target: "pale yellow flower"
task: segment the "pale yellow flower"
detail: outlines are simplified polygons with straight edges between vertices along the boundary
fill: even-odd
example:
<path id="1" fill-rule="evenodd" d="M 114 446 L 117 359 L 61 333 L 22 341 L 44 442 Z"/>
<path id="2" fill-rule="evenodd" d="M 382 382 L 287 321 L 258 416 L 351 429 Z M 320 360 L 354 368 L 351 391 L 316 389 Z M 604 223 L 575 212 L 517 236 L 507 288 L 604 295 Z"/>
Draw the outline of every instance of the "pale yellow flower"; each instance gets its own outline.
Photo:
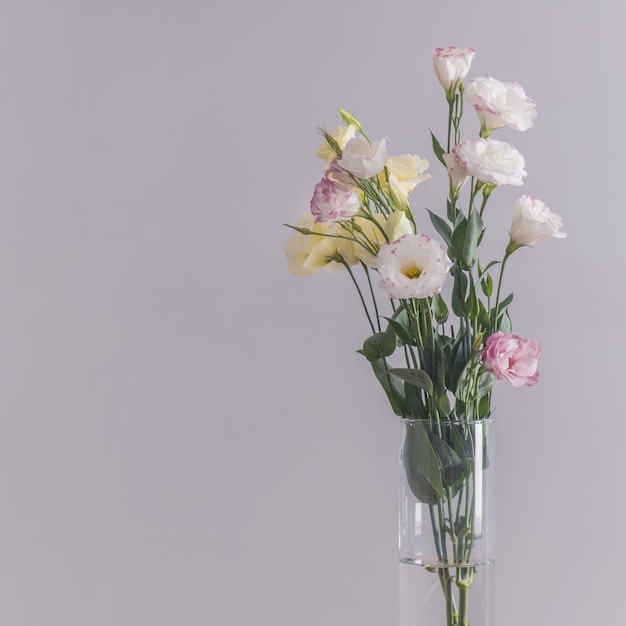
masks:
<path id="1" fill-rule="evenodd" d="M 354 253 L 358 260 L 362 262 L 369 267 L 376 268 L 376 256 L 381 247 L 387 242 L 383 233 L 387 220 L 383 214 L 374 212 L 373 217 L 380 227 L 368 218 L 360 217 L 354 218 L 354 223 L 358 228 L 354 235 L 364 244 L 354 243 Z"/>
<path id="2" fill-rule="evenodd" d="M 384 227 L 385 232 L 389 241 L 392 242 L 407 234 L 413 234 L 413 226 L 412 224 L 403 211 L 397 211 L 389 216 Z"/>
<path id="3" fill-rule="evenodd" d="M 349 140 L 355 137 L 356 128 L 352 125 L 340 125 L 329 134 L 337 143 L 340 149 L 343 150 Z M 325 138 L 324 138 L 317 151 L 316 155 L 327 163 L 329 163 L 336 155 L 329 145 Z"/>
<path id="4" fill-rule="evenodd" d="M 386 167 L 389 172 L 391 184 L 398 183 L 396 186 L 403 190 L 408 196 L 418 184 L 430 178 L 430 174 L 423 173 L 429 168 L 429 161 L 417 155 L 407 154 L 387 158 Z"/>
<path id="5" fill-rule="evenodd" d="M 295 276 L 304 277 L 312 275 L 322 269 L 329 271 L 338 271 L 346 268 L 343 264 L 334 260 L 339 254 L 350 265 L 358 264 L 359 260 L 355 255 L 353 242 L 335 237 L 323 236 L 327 234 L 342 235 L 346 234 L 338 223 L 315 222 L 315 216 L 309 213 L 301 217 L 296 224 L 298 227 L 310 230 L 314 233 L 308 235 L 294 231 L 287 241 L 284 249 L 288 264 L 288 268 Z"/>

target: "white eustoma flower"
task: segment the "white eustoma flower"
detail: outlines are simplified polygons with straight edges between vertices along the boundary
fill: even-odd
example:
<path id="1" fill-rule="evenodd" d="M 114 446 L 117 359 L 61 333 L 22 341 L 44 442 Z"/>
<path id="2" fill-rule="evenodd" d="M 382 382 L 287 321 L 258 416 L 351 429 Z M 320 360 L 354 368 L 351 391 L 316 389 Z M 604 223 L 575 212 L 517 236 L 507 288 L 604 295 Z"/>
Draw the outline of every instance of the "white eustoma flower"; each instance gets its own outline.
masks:
<path id="1" fill-rule="evenodd" d="M 343 151 L 341 159 L 338 160 L 338 165 L 358 179 L 367 179 L 377 175 L 383 170 L 388 157 L 386 144 L 387 138 L 371 144 L 362 136 L 358 136 L 348 141 Z"/>
<path id="2" fill-rule="evenodd" d="M 537 115 L 535 102 L 527 97 L 522 86 L 517 83 L 503 82 L 488 76 L 471 79 L 464 92 L 466 101 L 475 107 L 484 133 L 488 135 L 492 130 L 506 126 L 522 131 L 528 130 L 535 123 Z"/>
<path id="3" fill-rule="evenodd" d="M 452 265 L 442 244 L 423 234 L 408 234 L 395 241 L 382 247 L 377 257 L 377 266 L 380 276 L 380 286 L 390 298 L 398 299 L 421 298 L 431 297 L 439 293 L 445 281 L 448 272 Z"/>
<path id="4" fill-rule="evenodd" d="M 464 142 L 455 146 L 453 150 L 469 174 L 484 183 L 490 183 L 496 185 L 506 185 L 519 186 L 523 184 L 523 177 L 527 174 L 524 168 L 525 164 L 523 156 L 514 148 L 506 142 L 490 139 L 479 139 Z"/>
<path id="5" fill-rule="evenodd" d="M 342 151 L 349 140 L 355 137 L 356 129 L 354 125 L 350 124 L 351 125 L 339 125 L 330 133 L 328 133 L 336 142 Z M 325 137 L 317 150 L 316 155 L 328 163 L 334 158 L 336 157 L 336 153 L 331 149 Z"/>
<path id="6" fill-rule="evenodd" d="M 472 48 L 460 49 L 451 46 L 446 48 L 435 48 L 433 59 L 435 73 L 440 83 L 446 92 L 448 99 L 452 97 L 460 83 L 462 83 L 470 68 L 472 60 L 475 56 L 475 52 Z"/>
<path id="7" fill-rule="evenodd" d="M 429 167 L 429 161 L 417 155 L 407 154 L 388 158 L 386 164 L 387 169 L 391 179 L 395 179 L 399 187 L 404 191 L 407 196 L 411 193 L 418 184 L 430 178 L 430 174 L 423 174 Z"/>
<path id="8" fill-rule="evenodd" d="M 543 202 L 535 198 L 527 196 L 521 196 L 515 204 L 511 230 L 511 244 L 513 249 L 523 246 L 529 246 L 552 237 L 559 238 L 566 238 L 566 233 L 559 231 L 563 224 L 563 220 L 559 215 L 552 213 Z"/>
<path id="9" fill-rule="evenodd" d="M 468 179 L 469 175 L 458 154 L 454 150 L 450 153 L 444 153 L 442 156 L 448 171 L 451 191 L 457 195 L 459 191 Z"/>

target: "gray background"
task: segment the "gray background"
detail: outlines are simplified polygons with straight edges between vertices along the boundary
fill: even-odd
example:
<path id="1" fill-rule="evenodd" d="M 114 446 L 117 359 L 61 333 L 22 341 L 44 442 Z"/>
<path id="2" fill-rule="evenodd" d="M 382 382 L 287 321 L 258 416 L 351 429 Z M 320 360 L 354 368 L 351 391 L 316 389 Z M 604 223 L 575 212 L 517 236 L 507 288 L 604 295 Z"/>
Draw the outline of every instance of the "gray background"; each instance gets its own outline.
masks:
<path id="1" fill-rule="evenodd" d="M 539 122 L 525 134 L 503 131 L 497 138 L 512 142 L 525 156 L 529 174 L 522 192 L 537 196 L 565 218 L 568 238 L 518 252 L 509 265 L 515 331 L 542 344 L 541 383 L 530 389 L 497 388 L 498 444 L 498 617 L 505 626 L 610 623 L 623 616 L 624 502 L 623 463 L 624 288 L 623 10 L 609 0 L 584 5 L 536 0 L 523 3 L 323 0 L 314 2 L 70 1 L 0 1 L 0 339 L 0 622 L 9 626 L 282 626 L 397 625 L 396 454 L 399 427 L 365 362 L 356 352 L 368 330 L 345 275 L 322 274 L 301 281 L 288 274 L 282 251 L 289 223 L 307 210 L 313 186 L 321 177 L 316 124 L 335 128 L 339 105 L 359 115 L 373 137 L 389 136 L 391 153 L 416 152 L 431 159 L 433 179 L 415 191 L 412 204 L 426 230 L 424 207 L 440 210 L 445 181 L 429 150 L 428 128 L 443 136 L 447 106 L 431 69 L 434 46 L 472 46 L 478 51 L 471 74 L 519 81 L 538 104 Z M 518 189 L 503 189 L 491 201 L 487 247 L 502 249 Z"/>

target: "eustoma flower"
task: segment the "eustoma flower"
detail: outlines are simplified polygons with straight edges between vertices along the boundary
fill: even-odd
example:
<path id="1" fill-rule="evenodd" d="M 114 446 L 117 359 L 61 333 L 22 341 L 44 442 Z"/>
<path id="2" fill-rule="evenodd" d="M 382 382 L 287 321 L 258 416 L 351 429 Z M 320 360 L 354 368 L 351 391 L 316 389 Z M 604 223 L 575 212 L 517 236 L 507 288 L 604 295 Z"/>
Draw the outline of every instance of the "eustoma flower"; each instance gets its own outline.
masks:
<path id="1" fill-rule="evenodd" d="M 533 385 L 539 380 L 538 361 L 541 355 L 541 349 L 535 340 L 526 340 L 516 335 L 508 334 L 498 331 L 489 336 L 486 342 L 485 349 L 482 354 L 483 366 L 485 370 L 494 374 L 500 380 L 508 380 L 514 387 L 529 386 Z"/>
<path id="2" fill-rule="evenodd" d="M 387 169 L 391 180 L 395 180 L 397 184 L 404 192 L 408 196 L 418 184 L 430 178 L 430 174 L 423 173 L 429 168 L 429 161 L 417 155 L 407 154 L 388 158 L 386 164 Z"/>
<path id="3" fill-rule="evenodd" d="M 398 299 L 421 298 L 431 297 L 439 293 L 444 283 L 452 264 L 447 256 L 445 247 L 440 243 L 423 234 L 408 234 L 391 243 L 382 246 L 377 257 L 377 266 L 380 276 L 380 286 L 390 298 Z"/>
<path id="4" fill-rule="evenodd" d="M 356 127 L 351 124 L 349 125 L 339 125 L 329 134 L 335 141 L 342 151 L 349 140 L 355 137 Z M 337 155 L 331 148 L 326 139 L 324 139 L 321 143 L 317 151 L 316 155 L 328 163 Z"/>
<path id="5" fill-rule="evenodd" d="M 398 239 L 407 234 L 413 234 L 413 226 L 403 211 L 399 211 L 391 214 L 384 225 L 384 230 L 387 237 L 390 242 L 396 241 Z"/>
<path id="6" fill-rule="evenodd" d="M 454 97 L 454 93 L 467 74 L 470 68 L 472 60 L 475 56 L 475 52 L 472 48 L 460 49 L 451 46 L 446 48 L 436 48 L 433 57 L 434 68 L 437 78 L 444 89 L 449 100 Z"/>
<path id="7" fill-rule="evenodd" d="M 514 148 L 505 142 L 484 138 L 476 140 L 470 140 L 456 145 L 453 150 L 469 174 L 484 183 L 490 183 L 496 185 L 508 185 L 519 186 L 523 184 L 523 177 L 527 174 L 524 168 L 525 164 L 523 156 Z"/>
<path id="8" fill-rule="evenodd" d="M 472 79 L 465 90 L 465 99 L 476 109 L 481 125 L 482 135 L 486 137 L 495 129 L 505 126 L 522 131 L 528 130 L 535 123 L 537 115 L 535 102 L 526 96 L 524 89 L 517 83 L 503 82 L 487 76 Z"/>
<path id="9" fill-rule="evenodd" d="M 520 196 L 515 205 L 511 231 L 511 242 L 509 246 L 511 251 L 523 246 L 530 246 L 540 241 L 553 237 L 562 238 L 566 237 L 566 233 L 559 231 L 564 222 L 561 217 L 554 213 L 540 200 L 527 196 Z"/>
<path id="10" fill-rule="evenodd" d="M 453 195 L 457 196 L 459 191 L 468 179 L 468 172 L 461 160 L 460 156 L 453 150 L 451 153 L 444 153 L 442 157 L 447 168 L 450 182 L 450 188 Z"/>
<path id="11" fill-rule="evenodd" d="M 299 219 L 297 223 L 298 228 L 309 229 L 312 234 L 306 234 L 296 231 L 287 240 L 284 249 L 288 264 L 288 270 L 297 276 L 302 277 L 310 276 L 316 273 L 321 269 L 328 271 L 336 271 L 345 269 L 344 265 L 335 260 L 340 256 L 349 266 L 358 263 L 358 259 L 354 255 L 354 243 L 338 237 L 330 237 L 325 235 L 342 235 L 343 231 L 338 223 L 315 222 L 313 214 L 306 214 Z"/>
<path id="12" fill-rule="evenodd" d="M 352 139 L 347 143 L 343 151 L 341 159 L 338 161 L 338 165 L 358 179 L 367 179 L 377 175 L 384 169 L 387 158 L 386 138 L 371 144 L 364 138 L 360 136 Z"/>
<path id="13" fill-rule="evenodd" d="M 310 203 L 311 212 L 316 218 L 316 222 L 327 221 L 333 221 L 347 219 L 355 215 L 359 211 L 361 204 L 360 198 L 354 187 L 347 187 L 340 183 L 325 177 L 315 186 L 313 196 Z"/>

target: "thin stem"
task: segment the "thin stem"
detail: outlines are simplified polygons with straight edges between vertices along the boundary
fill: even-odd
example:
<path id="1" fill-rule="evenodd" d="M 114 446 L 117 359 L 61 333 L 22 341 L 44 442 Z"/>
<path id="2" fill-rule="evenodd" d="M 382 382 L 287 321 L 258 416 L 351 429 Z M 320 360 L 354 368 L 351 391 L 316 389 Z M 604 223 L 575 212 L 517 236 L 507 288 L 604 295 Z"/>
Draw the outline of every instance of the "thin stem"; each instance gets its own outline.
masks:
<path id="1" fill-rule="evenodd" d="M 494 328 L 498 323 L 499 312 L 500 300 L 500 295 L 505 266 L 508 259 L 511 253 L 507 251 L 503 259 L 500 271 L 497 290 L 496 294 L 495 313 L 494 322 L 493 320 Z"/>
<path id="2" fill-rule="evenodd" d="M 357 291 L 366 315 L 372 331 L 372 333 L 377 333 L 373 323 L 363 295 L 359 285 L 349 265 L 342 257 L 340 262 L 346 267 L 346 268 L 355 286 Z"/>
<path id="3" fill-rule="evenodd" d="M 366 276 L 370 291 L 372 301 L 375 313 L 377 323 L 378 331 L 381 332 L 380 316 L 379 314 L 376 297 L 373 288 L 369 271 L 369 269 L 365 263 L 361 262 L 363 268 Z"/>
<path id="4" fill-rule="evenodd" d="M 447 152 L 449 153 L 451 149 L 451 138 L 453 121 L 454 111 L 454 100 L 449 100 L 448 124 L 447 137 Z"/>

